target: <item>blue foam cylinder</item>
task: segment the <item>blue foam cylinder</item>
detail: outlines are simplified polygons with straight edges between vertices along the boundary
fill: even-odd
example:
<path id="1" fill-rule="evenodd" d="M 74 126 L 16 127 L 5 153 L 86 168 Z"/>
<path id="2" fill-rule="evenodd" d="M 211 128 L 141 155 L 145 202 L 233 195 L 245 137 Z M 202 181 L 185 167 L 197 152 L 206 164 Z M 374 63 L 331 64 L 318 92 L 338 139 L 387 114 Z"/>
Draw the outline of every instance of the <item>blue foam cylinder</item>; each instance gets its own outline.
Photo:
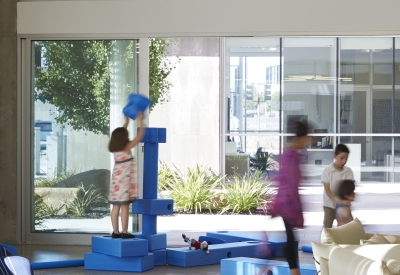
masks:
<path id="1" fill-rule="evenodd" d="M 143 199 L 157 199 L 158 195 L 158 143 L 144 143 L 144 159 L 143 170 L 144 168 L 143 175 Z"/>
<path id="2" fill-rule="evenodd" d="M 154 268 L 154 254 L 149 252 L 147 256 L 133 257 L 118 257 L 112 256 L 96 253 L 86 253 L 84 256 L 84 263 L 85 269 L 92 270 L 100 270 L 119 271 L 142 272 L 149 270 Z"/>
<path id="3" fill-rule="evenodd" d="M 166 249 L 159 249 L 161 250 L 157 250 L 149 251 L 154 254 L 154 264 L 155 266 L 159 266 L 166 265 L 167 261 L 167 253 Z"/>
<path id="4" fill-rule="evenodd" d="M 164 249 L 167 247 L 167 237 L 165 233 L 160 233 L 149 235 L 147 235 L 142 232 L 137 232 L 139 233 L 135 233 L 135 234 L 137 238 L 146 239 L 148 242 L 148 250 L 151 251 L 157 250 Z"/>
<path id="5" fill-rule="evenodd" d="M 78 259 L 76 260 L 65 260 L 61 261 L 41 262 L 35 262 L 31 263 L 32 268 L 33 270 L 44 269 L 50 269 L 57 268 L 70 267 L 83 266 L 84 264 L 84 259 Z"/>
<path id="6" fill-rule="evenodd" d="M 160 215 L 164 215 L 173 214 L 173 200 L 171 199 L 137 199 L 132 205 L 132 213 L 135 214 Z"/>
<path id="7" fill-rule="evenodd" d="M 145 235 L 152 235 L 157 234 L 157 216 L 155 215 L 142 215 L 142 233 Z"/>
<path id="8" fill-rule="evenodd" d="M 272 275 L 291 275 L 290 270 L 287 262 L 282 261 L 266 260 L 253 258 L 243 257 L 234 258 L 226 259 L 221 260 L 220 271 L 220 275 L 231 275 L 254 274 L 259 274 L 263 268 L 265 272 L 261 274 L 267 274 L 266 271 L 268 270 L 272 271 Z M 316 270 L 315 265 L 309 264 L 300 264 L 299 268 L 302 275 L 315 275 L 317 271 Z"/>
<path id="9" fill-rule="evenodd" d="M 128 239 L 116 238 L 114 239 L 109 236 L 92 236 L 92 251 L 98 253 L 119 257 L 123 257 L 144 256 L 148 254 L 148 241 L 145 239 L 136 238 Z"/>
<path id="10" fill-rule="evenodd" d="M 302 247 L 302 251 L 305 252 L 312 253 L 313 251 L 312 250 L 312 246 L 304 245 Z"/>
<path id="11" fill-rule="evenodd" d="M 255 241 L 248 241 L 250 242 L 227 243 L 223 244 L 209 245 L 209 254 L 202 250 L 192 250 L 187 247 L 179 248 L 167 248 L 167 263 L 170 265 L 185 267 L 196 266 L 208 265 L 213 264 L 219 264 L 222 259 L 237 257 L 254 257 L 258 254 L 259 250 L 264 248 L 265 244 L 261 242 Z"/>

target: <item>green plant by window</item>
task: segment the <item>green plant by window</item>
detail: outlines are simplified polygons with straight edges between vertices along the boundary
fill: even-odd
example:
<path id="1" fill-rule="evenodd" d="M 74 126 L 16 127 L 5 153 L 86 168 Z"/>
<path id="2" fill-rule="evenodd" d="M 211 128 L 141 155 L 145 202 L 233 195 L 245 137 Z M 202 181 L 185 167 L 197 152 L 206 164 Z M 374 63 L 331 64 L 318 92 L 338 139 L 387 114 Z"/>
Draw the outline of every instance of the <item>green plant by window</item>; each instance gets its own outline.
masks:
<path id="1" fill-rule="evenodd" d="M 34 197 L 34 214 L 35 224 L 35 228 L 42 225 L 43 224 L 43 220 L 49 216 L 46 210 L 46 205 L 43 198 L 45 196 L 41 196 L 37 194 L 35 194 Z"/>
<path id="2" fill-rule="evenodd" d="M 34 182 L 35 187 L 51 187 L 55 186 L 55 184 L 59 182 L 67 179 L 76 174 L 76 171 L 74 170 L 70 170 L 66 171 L 63 171 L 57 172 L 51 175 L 48 175 L 45 177 L 35 179 L 35 184 Z"/>
<path id="3" fill-rule="evenodd" d="M 257 171 L 251 175 L 243 175 L 245 176 L 235 175 L 230 177 L 226 183 L 222 187 L 223 191 L 222 202 L 224 206 L 221 211 L 222 214 L 227 211 L 231 211 L 234 213 L 250 213 L 259 207 L 262 207 L 265 211 L 268 204 L 271 200 L 273 192 L 269 187 L 271 185 L 263 179 L 261 171 Z"/>
<path id="4" fill-rule="evenodd" d="M 171 168 L 167 166 L 165 162 L 161 161 L 160 162 L 158 169 L 158 189 L 159 191 L 163 191 L 167 189 L 167 184 L 175 178 L 175 173 Z"/>
<path id="5" fill-rule="evenodd" d="M 221 182 L 221 177 L 210 170 L 210 167 L 202 167 L 198 165 L 192 168 L 188 168 L 183 172 L 179 170 L 174 175 L 174 179 L 167 182 L 166 188 L 170 196 L 174 201 L 174 208 L 186 212 L 193 212 L 195 213 L 200 212 L 204 209 L 208 209 L 211 213 L 211 210 L 217 208 L 217 195 L 214 190 Z"/>
<path id="6" fill-rule="evenodd" d="M 94 205 L 101 202 L 106 202 L 107 198 L 102 189 L 95 189 L 94 185 L 90 185 L 88 189 L 84 189 L 83 183 L 79 187 L 79 191 L 74 195 L 74 199 L 71 201 L 65 201 L 67 208 L 67 212 L 70 214 L 76 215 L 77 217 L 81 217 L 85 214 L 89 212 Z"/>

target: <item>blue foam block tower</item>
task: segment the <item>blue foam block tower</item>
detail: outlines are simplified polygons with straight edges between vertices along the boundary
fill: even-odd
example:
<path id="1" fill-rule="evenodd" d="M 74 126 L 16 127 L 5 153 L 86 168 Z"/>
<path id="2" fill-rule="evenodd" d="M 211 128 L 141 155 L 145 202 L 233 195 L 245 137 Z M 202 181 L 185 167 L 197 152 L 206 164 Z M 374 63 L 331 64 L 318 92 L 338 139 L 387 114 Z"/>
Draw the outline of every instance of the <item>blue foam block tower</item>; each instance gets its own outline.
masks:
<path id="1" fill-rule="evenodd" d="M 265 234 L 262 232 L 255 232 L 251 233 L 247 232 L 225 231 L 217 231 L 215 232 L 207 232 L 205 236 L 210 237 L 217 238 L 225 240 L 227 242 L 239 242 L 255 240 L 262 240 L 265 238 Z M 271 252 L 271 257 L 285 257 L 285 252 L 287 241 L 285 238 L 281 238 L 273 237 L 268 236 L 268 243 L 270 244 Z M 295 241 L 294 247 L 293 247 L 296 256 L 298 253 L 298 241 Z"/>
<path id="2" fill-rule="evenodd" d="M 291 275 L 290 270 L 287 262 L 271 260 L 266 260 L 253 258 L 241 257 L 226 259 L 221 260 L 220 271 L 220 275 L 231 275 L 254 274 L 259 274 L 263 268 L 265 275 L 268 270 L 272 271 L 272 275 Z M 301 264 L 299 267 L 301 275 L 315 275 L 317 271 L 315 265 L 307 264 Z"/>
<path id="3" fill-rule="evenodd" d="M 142 231 L 135 234 L 137 238 L 148 240 L 148 251 L 157 253 L 154 258 L 157 265 L 164 263 L 166 263 L 166 255 L 167 239 L 165 233 L 157 233 L 157 215 L 173 214 L 173 200 L 169 199 L 158 199 L 158 159 L 159 143 L 166 143 L 166 128 L 146 128 L 145 134 L 141 142 L 144 143 L 143 186 L 143 199 L 138 200 L 132 204 L 132 213 L 142 214 Z"/>
<path id="4" fill-rule="evenodd" d="M 141 232 L 139 232 L 135 234 L 136 237 L 142 239 L 146 239 L 148 242 L 148 250 L 150 251 L 164 249 L 167 247 L 167 237 L 165 233 L 159 233 L 148 235 Z"/>
<path id="5" fill-rule="evenodd" d="M 92 270 L 102 270 L 119 271 L 142 272 L 149 270 L 154 268 L 154 254 L 149 252 L 147 256 L 133 257 L 118 257 L 97 253 L 86 253 L 84 256 L 84 265 L 85 269 Z"/>
<path id="6" fill-rule="evenodd" d="M 123 239 L 119 238 L 117 239 L 112 239 L 111 236 L 92 236 L 92 252 L 99 253 L 112 256 L 122 257 L 144 256 L 148 255 L 148 241 L 145 239 L 136 238 L 130 239 Z"/>
<path id="7" fill-rule="evenodd" d="M 173 214 L 173 200 L 171 199 L 138 199 L 132 205 L 132 213 L 136 214 L 157 215 L 164 215 Z"/>
<path id="8" fill-rule="evenodd" d="M 258 252 L 265 247 L 265 243 L 257 241 L 250 241 L 246 242 L 230 243 L 221 244 L 209 245 L 209 254 L 202 250 L 191 250 L 187 247 L 179 248 L 167 248 L 167 263 L 170 265 L 185 267 L 198 266 L 214 264 L 219 264 L 222 259 L 230 258 L 235 257 L 257 257 Z"/>

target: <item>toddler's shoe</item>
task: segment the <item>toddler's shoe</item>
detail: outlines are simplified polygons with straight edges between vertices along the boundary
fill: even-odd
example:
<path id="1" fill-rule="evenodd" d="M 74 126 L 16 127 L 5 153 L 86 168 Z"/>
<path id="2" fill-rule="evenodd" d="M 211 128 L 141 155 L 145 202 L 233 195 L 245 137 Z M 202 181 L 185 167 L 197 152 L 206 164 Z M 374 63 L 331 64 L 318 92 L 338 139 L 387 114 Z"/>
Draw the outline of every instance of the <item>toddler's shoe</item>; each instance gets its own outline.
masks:
<path id="1" fill-rule="evenodd" d="M 130 233 L 122 233 L 121 236 L 122 234 L 122 239 L 136 238 L 134 237 L 136 236 Z"/>

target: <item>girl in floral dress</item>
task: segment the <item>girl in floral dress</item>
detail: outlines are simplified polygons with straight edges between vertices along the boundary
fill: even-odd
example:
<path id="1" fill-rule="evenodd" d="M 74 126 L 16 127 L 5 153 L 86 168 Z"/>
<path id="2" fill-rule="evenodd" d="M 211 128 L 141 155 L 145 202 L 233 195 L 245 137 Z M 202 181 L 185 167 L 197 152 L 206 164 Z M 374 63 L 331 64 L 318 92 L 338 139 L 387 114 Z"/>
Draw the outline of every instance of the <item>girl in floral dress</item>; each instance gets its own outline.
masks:
<path id="1" fill-rule="evenodd" d="M 112 238 L 134 238 L 135 236 L 128 232 L 129 210 L 129 204 L 135 201 L 138 196 L 138 191 L 136 177 L 136 163 L 131 153 L 131 149 L 137 145 L 143 138 L 145 131 L 143 125 L 143 113 L 140 113 L 137 118 L 139 122 L 139 128 L 138 135 L 131 141 L 129 140 L 127 127 L 129 122 L 129 118 L 125 116 L 125 122 L 123 126 L 115 129 L 112 133 L 110 142 L 109 143 L 109 151 L 114 154 L 115 165 L 114 166 L 110 186 L 108 202 L 113 205 L 111 213 L 111 218 L 113 230 Z M 121 210 L 121 214 L 122 234 L 119 230 L 119 216 Z"/>

